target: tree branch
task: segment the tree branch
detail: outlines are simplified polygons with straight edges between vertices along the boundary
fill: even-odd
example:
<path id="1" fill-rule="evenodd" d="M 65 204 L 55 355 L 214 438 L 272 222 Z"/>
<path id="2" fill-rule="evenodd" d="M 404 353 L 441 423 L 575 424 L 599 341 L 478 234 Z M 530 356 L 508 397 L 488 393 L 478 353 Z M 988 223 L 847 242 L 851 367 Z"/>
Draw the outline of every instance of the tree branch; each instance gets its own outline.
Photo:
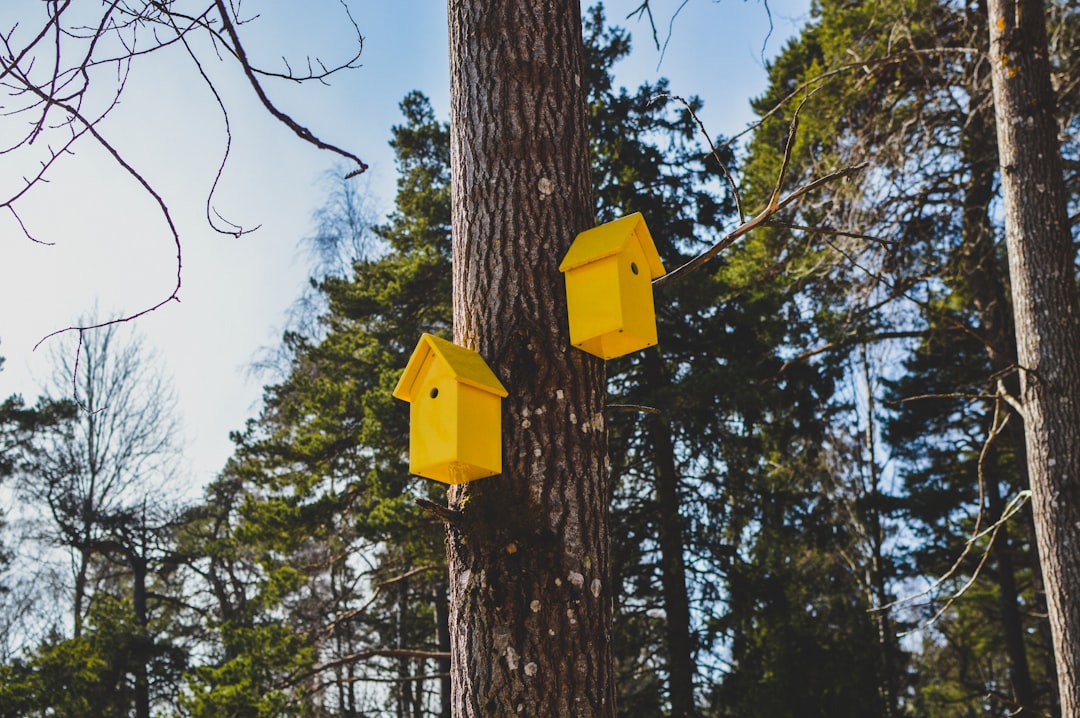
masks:
<path id="1" fill-rule="evenodd" d="M 308 129 L 299 124 L 291 117 L 277 108 L 268 97 L 261 85 L 241 43 L 233 22 L 223 0 L 214 0 L 222 21 L 222 25 L 232 44 L 232 48 L 251 86 L 267 111 L 292 130 L 301 139 L 321 149 L 333 152 L 356 163 L 357 169 L 347 174 L 347 178 L 360 174 L 368 169 L 368 165 L 355 155 L 334 145 L 322 141 Z"/>
<path id="2" fill-rule="evenodd" d="M 868 165 L 864 163 L 830 173 L 796 190 L 777 202 L 775 207 L 768 207 L 756 216 L 742 224 L 701 254 L 674 270 L 653 281 L 653 288 L 659 289 L 681 278 L 703 265 L 744 236 L 754 230 L 769 224 L 769 220 L 781 209 L 785 208 L 805 195 L 824 185 L 853 175 L 863 170 Z"/>
<path id="3" fill-rule="evenodd" d="M 280 681 L 278 685 L 282 688 L 297 684 L 312 676 L 325 671 L 377 657 L 398 658 L 414 658 L 422 660 L 450 660 L 450 652 L 420 649 L 376 648 L 357 652 L 314 666 L 305 670 L 294 673 Z"/>
<path id="4" fill-rule="evenodd" d="M 419 498 L 414 501 L 418 507 L 432 514 L 443 523 L 461 527 L 464 522 L 465 518 L 461 512 L 423 498 Z"/>

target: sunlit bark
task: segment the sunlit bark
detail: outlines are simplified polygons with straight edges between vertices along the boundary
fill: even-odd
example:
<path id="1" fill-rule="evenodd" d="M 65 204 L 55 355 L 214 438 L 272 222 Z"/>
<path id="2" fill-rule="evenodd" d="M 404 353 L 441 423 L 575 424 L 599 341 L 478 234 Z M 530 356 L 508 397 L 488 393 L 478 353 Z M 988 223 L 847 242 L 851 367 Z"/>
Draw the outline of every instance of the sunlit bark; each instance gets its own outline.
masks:
<path id="1" fill-rule="evenodd" d="M 520 0 L 450 0 L 450 23 L 455 342 L 480 352 L 510 392 L 503 409 L 503 474 L 451 489 L 448 539 L 454 716 L 611 716 L 615 715 L 611 641 L 604 368 L 602 362 L 570 347 L 563 284 L 557 265 L 576 234 L 593 224 L 579 2 L 565 0 L 537 3 Z"/>

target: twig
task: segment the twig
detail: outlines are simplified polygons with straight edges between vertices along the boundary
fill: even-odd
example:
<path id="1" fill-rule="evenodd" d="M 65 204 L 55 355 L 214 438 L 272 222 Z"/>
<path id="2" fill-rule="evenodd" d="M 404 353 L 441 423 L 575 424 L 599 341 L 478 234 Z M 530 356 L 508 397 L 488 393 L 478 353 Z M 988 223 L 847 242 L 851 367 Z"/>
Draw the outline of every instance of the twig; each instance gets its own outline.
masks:
<path id="1" fill-rule="evenodd" d="M 421 566 L 411 569 L 402 574 L 393 577 L 380 582 L 376 586 L 377 590 L 408 579 L 416 575 L 432 571 L 446 570 L 447 566 L 443 564 Z"/>
<path id="2" fill-rule="evenodd" d="M 931 593 L 955 575 L 978 541 L 983 538 L 989 536 L 986 548 L 971 576 L 957 591 L 950 595 L 943 606 L 928 620 L 917 627 L 899 635 L 904 636 L 928 628 L 939 620 L 948 610 L 974 583 L 978 578 L 989 557 L 991 548 L 999 530 L 1009 519 L 1021 510 L 1024 505 L 1031 497 L 1030 490 L 1020 491 L 1007 505 L 998 519 L 985 529 L 981 529 L 985 491 L 985 461 L 993 444 L 1010 419 L 1009 413 L 1002 416 L 1001 402 L 997 400 L 989 432 L 981 450 L 977 464 L 979 491 L 979 508 L 971 536 L 966 542 L 963 550 L 946 573 L 941 576 L 923 591 L 891 602 L 883 606 L 873 608 L 872 611 L 883 611 L 915 600 Z"/>
<path id="3" fill-rule="evenodd" d="M 69 104 L 58 102 L 57 106 L 71 114 L 73 118 L 79 121 L 94 138 L 130 176 L 134 178 L 155 201 L 169 229 L 176 251 L 176 282 L 170 294 L 152 306 L 123 317 L 85 326 L 71 326 L 49 333 L 34 345 L 34 350 L 51 337 L 73 331 L 79 332 L 81 345 L 82 336 L 86 331 L 131 321 L 146 315 L 174 301 L 179 302 L 179 294 L 182 282 L 182 247 L 179 233 L 167 205 L 162 197 L 144 176 L 123 158 L 119 152 L 98 130 L 95 123 L 87 119 L 74 107 Z M 39 88 L 34 87 L 33 91 L 43 94 Z"/>
<path id="4" fill-rule="evenodd" d="M 825 71 L 799 84 L 767 111 L 757 120 L 748 125 L 746 129 L 728 138 L 724 145 L 730 145 L 745 135 L 759 128 L 766 120 L 775 115 L 791 100 L 811 87 L 818 85 L 831 78 L 845 73 L 860 70 L 865 72 L 872 67 L 884 67 L 905 62 L 912 58 L 924 55 L 967 54 L 979 54 L 981 50 L 973 47 L 969 48 L 957 47 L 959 48 L 939 48 L 915 49 L 873 60 L 863 60 L 838 66 L 834 69 Z"/>
<path id="5" fill-rule="evenodd" d="M 893 250 L 898 246 L 898 242 L 874 235 L 827 227 L 816 227 L 781 221 L 769 221 L 769 227 L 780 228 L 801 231 L 813 234 L 823 234 L 838 237 L 845 237 L 870 241 L 889 251 Z"/>
<path id="6" fill-rule="evenodd" d="M 606 408 L 610 410 L 624 412 L 630 412 L 660 415 L 661 411 L 656 408 L 642 405 L 630 404 L 609 404 Z"/>
<path id="7" fill-rule="evenodd" d="M 258 229 L 258 226 L 247 230 L 222 216 L 212 205 L 214 195 L 219 185 L 230 156 L 233 139 L 229 114 L 223 99 L 187 40 L 186 35 L 170 17 L 170 23 L 180 39 L 184 47 L 206 85 L 212 94 L 220 110 L 225 127 L 225 147 L 206 200 L 206 215 L 208 224 L 217 232 L 238 238 Z M 231 230 L 220 228 L 214 221 L 214 215 L 230 226 Z"/>
<path id="8" fill-rule="evenodd" d="M 668 98 L 680 103 L 695 122 L 710 148 L 710 153 L 718 163 L 732 191 L 740 223 L 746 221 L 739 191 L 734 179 L 720 155 L 703 122 L 698 116 L 690 104 L 683 97 L 669 93 L 660 93 L 655 98 Z"/>
<path id="9" fill-rule="evenodd" d="M 295 684 L 316 674 L 341 666 L 355 663 L 377 657 L 400 658 L 415 658 L 423 660 L 450 660 L 450 652 L 415 649 L 377 648 L 357 652 L 312 667 L 302 671 L 298 671 L 282 679 L 279 683 L 279 687 L 284 687 Z"/>

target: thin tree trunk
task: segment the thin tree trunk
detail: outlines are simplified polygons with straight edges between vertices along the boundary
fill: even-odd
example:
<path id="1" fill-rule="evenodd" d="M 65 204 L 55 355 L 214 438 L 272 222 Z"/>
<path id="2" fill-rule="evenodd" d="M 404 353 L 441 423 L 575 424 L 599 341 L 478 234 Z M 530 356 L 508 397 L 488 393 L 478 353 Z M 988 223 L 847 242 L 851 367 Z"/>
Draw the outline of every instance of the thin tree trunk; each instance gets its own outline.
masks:
<path id="1" fill-rule="evenodd" d="M 84 607 L 87 590 L 90 556 L 89 548 L 76 548 L 77 556 L 77 563 L 74 582 L 73 603 L 73 637 L 78 638 L 82 635 L 84 619 Z"/>
<path id="2" fill-rule="evenodd" d="M 1054 97 L 1050 82 L 1044 7 L 1041 0 L 989 0 L 992 75 L 1009 260 L 1028 461 L 1034 515 L 1057 665 L 1062 717 L 1080 717 L 1080 561 L 1080 303 L 1077 298 L 1075 258 L 1068 221 Z"/>
<path id="3" fill-rule="evenodd" d="M 884 547 L 886 538 L 880 510 L 880 470 L 876 460 L 876 404 L 874 382 L 867 346 L 864 342 L 861 346 L 861 359 L 863 370 L 863 378 L 867 391 L 866 424 L 864 436 L 869 480 L 864 490 L 870 499 L 867 503 L 866 516 L 867 533 L 870 543 L 870 573 L 868 583 L 872 591 L 871 602 L 875 607 L 878 647 L 881 664 L 881 677 L 878 688 L 883 718 L 891 718 L 897 713 L 898 689 L 895 636 L 889 606 L 891 602 L 886 583 Z"/>
<path id="4" fill-rule="evenodd" d="M 1010 391 L 1018 392 L 1019 383 L 1013 370 L 1016 364 L 1015 332 L 1003 277 L 1003 269 L 997 260 L 990 206 L 995 194 L 995 176 L 998 165 L 992 116 L 984 104 L 989 94 L 989 69 L 983 59 L 979 57 L 977 67 L 973 70 L 974 84 L 971 103 L 972 110 L 963 140 L 964 162 L 970 167 L 971 178 L 964 195 L 960 266 L 979 317 L 981 333 L 993 376 L 1004 377 Z M 1014 701 L 1018 707 L 1017 715 L 1028 715 L 1036 709 L 1034 685 L 1031 677 L 1008 528 L 1007 524 L 998 531 L 992 548 L 997 564 L 997 580 L 1003 639 L 1008 660 Z M 987 461 L 986 488 L 992 520 L 1000 518 L 1005 506 L 995 460 Z M 1023 453 L 1022 417 L 1013 417 L 1013 421 L 1003 439 L 1014 442 L 1019 454 Z M 975 21 L 986 24 L 985 12 L 981 9 Z M 1027 483 L 1026 467 L 1021 466 L 1022 479 Z"/>
<path id="5" fill-rule="evenodd" d="M 1010 668 L 1010 680 L 1012 685 L 1015 710 L 1011 715 L 1028 716 L 1036 714 L 1035 693 L 1031 678 L 1024 637 L 1025 633 L 1020 608 L 1007 523 L 999 529 L 991 549 L 997 565 L 998 600 L 1001 613 L 1002 633 Z M 986 478 L 986 490 L 991 517 L 995 520 L 1000 517 L 1005 509 L 1005 503 L 1000 493 L 1000 486 L 995 469 L 990 469 Z"/>
<path id="6" fill-rule="evenodd" d="M 149 668 L 151 641 L 149 633 L 149 619 L 147 599 L 147 559 L 138 553 L 138 549 L 132 545 L 128 551 L 128 556 L 132 570 L 133 609 L 137 631 L 136 642 L 137 649 L 134 658 L 135 681 L 134 694 L 136 718 L 150 718 Z"/>
<path id="7" fill-rule="evenodd" d="M 670 429 L 661 416 L 651 415 L 646 418 L 655 469 L 658 540 L 661 554 L 660 575 L 664 600 L 669 700 L 671 708 L 670 718 L 689 718 L 696 715 L 693 680 L 695 672 L 692 641 L 690 633 L 690 609 L 686 583 L 682 519 L 680 514 L 679 479 Z M 646 382 L 658 392 L 668 385 L 658 353 L 655 349 L 646 352 L 642 359 Z"/>
<path id="8" fill-rule="evenodd" d="M 410 718 L 413 683 L 410 679 L 412 675 L 410 664 L 410 659 L 405 656 L 404 651 L 408 648 L 409 644 L 406 628 L 406 618 L 408 595 L 408 580 L 402 580 L 397 583 L 397 629 L 396 646 L 404 654 L 398 659 L 397 664 L 398 683 L 396 687 L 397 693 L 397 718 Z"/>
<path id="9" fill-rule="evenodd" d="M 446 582 L 440 582 L 435 586 L 434 601 L 437 643 L 439 651 L 448 654 L 451 650 L 451 644 L 449 628 L 449 609 Z M 440 677 L 440 707 L 439 718 L 451 718 L 452 713 L 451 690 L 451 662 L 449 658 L 444 659 L 440 658 L 436 663 Z"/>
<path id="10" fill-rule="evenodd" d="M 450 507 L 460 515 L 448 523 L 453 699 L 455 717 L 494 718 L 505 716 L 615 716 L 612 645 L 604 363 L 569 346 L 564 283 L 557 266 L 575 235 L 594 224 L 585 106 L 581 11 L 577 0 L 450 0 L 452 207 L 455 341 L 480 352 L 510 392 L 503 404 L 503 474 L 451 488 Z"/>

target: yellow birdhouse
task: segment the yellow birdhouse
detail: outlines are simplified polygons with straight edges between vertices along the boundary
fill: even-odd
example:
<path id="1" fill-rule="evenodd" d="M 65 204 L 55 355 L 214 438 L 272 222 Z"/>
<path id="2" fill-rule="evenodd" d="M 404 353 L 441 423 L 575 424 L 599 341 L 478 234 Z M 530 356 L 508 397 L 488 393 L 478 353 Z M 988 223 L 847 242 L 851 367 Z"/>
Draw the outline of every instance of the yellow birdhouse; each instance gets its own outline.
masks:
<path id="1" fill-rule="evenodd" d="M 421 337 L 393 393 L 394 397 L 410 402 L 410 471 L 417 475 L 451 484 L 457 484 L 501 473 L 501 398 L 507 396 L 507 391 L 478 353 L 426 333 Z"/>
<path id="2" fill-rule="evenodd" d="M 657 344 L 657 336 L 651 279 L 664 275 L 664 269 L 642 214 L 635 213 L 583 232 L 576 237 L 559 267 L 565 275 L 571 344 L 585 351 L 608 360 Z"/>

